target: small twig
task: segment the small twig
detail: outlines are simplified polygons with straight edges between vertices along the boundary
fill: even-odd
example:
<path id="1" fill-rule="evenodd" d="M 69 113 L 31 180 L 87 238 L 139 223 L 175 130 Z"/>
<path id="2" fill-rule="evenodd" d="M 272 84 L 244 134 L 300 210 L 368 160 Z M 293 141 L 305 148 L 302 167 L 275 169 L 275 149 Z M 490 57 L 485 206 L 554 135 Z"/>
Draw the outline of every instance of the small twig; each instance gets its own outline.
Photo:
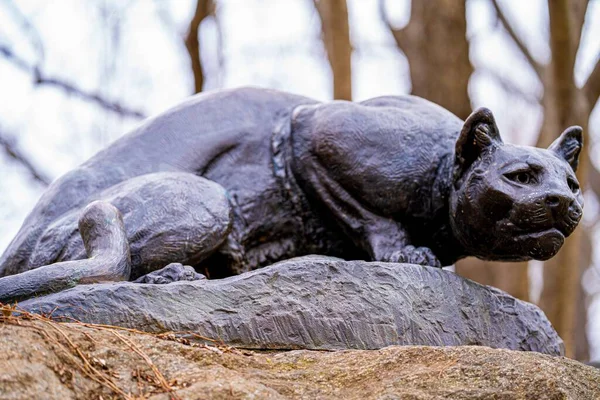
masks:
<path id="1" fill-rule="evenodd" d="M 3 5 L 11 15 L 11 20 L 14 21 L 20 25 L 22 31 L 20 36 L 28 36 L 33 47 L 37 55 L 38 59 L 43 60 L 45 55 L 41 37 L 38 31 L 29 19 L 15 3 L 11 0 L 4 0 Z"/>
<path id="2" fill-rule="evenodd" d="M 85 330 L 81 329 L 77 329 L 78 333 L 79 332 L 88 338 L 89 341 L 93 343 L 98 343 L 98 341 L 92 337 L 89 333 L 85 332 Z"/>
<path id="3" fill-rule="evenodd" d="M 19 150 L 15 144 L 15 141 L 7 137 L 0 131 L 0 147 L 3 147 L 6 154 L 12 159 L 16 161 L 24 167 L 28 171 L 32 178 L 45 186 L 49 186 L 51 179 L 43 173 L 30 161 L 28 157 Z"/>
<path id="4" fill-rule="evenodd" d="M 179 396 L 174 392 L 172 388 L 167 381 L 164 376 L 156 366 L 148 355 L 141 350 L 138 346 L 115 330 L 112 330 L 111 333 L 113 334 L 132 349 L 136 353 L 150 366 L 162 388 L 171 394 L 172 398 L 180 400 Z"/>
<path id="5" fill-rule="evenodd" d="M 200 340 L 207 341 L 224 346 L 226 346 L 224 342 L 203 336 L 191 331 L 167 331 L 159 333 L 155 333 L 143 331 L 137 329 L 111 325 L 101 324 L 88 323 L 80 321 L 71 317 L 65 316 L 58 317 L 64 319 L 72 323 L 84 326 L 86 327 L 95 328 L 103 330 L 115 330 L 124 331 L 137 334 L 150 335 L 159 338 L 165 338 L 169 335 L 173 335 L 176 337 L 184 335 L 189 335 L 194 337 Z M 19 312 L 17 309 L 15 312 Z"/>
<path id="6" fill-rule="evenodd" d="M 66 347 L 55 338 L 50 335 L 46 330 L 32 326 L 32 328 L 36 329 L 51 342 L 58 346 L 76 367 L 85 375 L 89 378 L 102 386 L 106 387 L 128 400 L 132 398 L 114 383 L 111 378 L 107 376 L 93 367 L 87 358 L 78 353 L 80 361 L 84 361 L 82 366 Z"/>
<path id="7" fill-rule="evenodd" d="M 490 0 L 496 12 L 498 18 L 509 35 L 522 54 L 528 62 L 541 81 L 543 80 L 543 66 L 538 63 L 534 58 L 525 43 L 517 33 L 512 25 L 508 20 L 506 16 L 502 10 L 499 6 L 496 0 Z"/>
<path id="8" fill-rule="evenodd" d="M 117 386 L 114 383 L 111 378 L 110 378 L 94 367 L 89 360 L 77 346 L 73 342 L 68 335 L 53 322 L 49 320 L 43 320 L 47 323 L 59 333 L 67 342 L 76 353 L 83 362 L 84 366 L 91 372 L 88 376 L 94 376 L 98 377 L 109 387 L 114 391 L 118 393 L 127 399 L 131 397 Z"/>
<path id="9" fill-rule="evenodd" d="M 5 322 L 18 325 L 21 320 L 30 321 L 39 321 L 51 327 L 68 345 L 77 355 L 80 362 L 55 338 L 50 335 L 45 329 L 34 326 L 30 327 L 42 332 L 44 336 L 63 349 L 73 363 L 88 377 L 98 383 L 112 390 L 127 399 L 134 399 L 117 386 L 110 378 L 94 367 L 90 361 L 71 339 L 65 331 L 60 328 L 60 322 L 56 322 L 44 315 L 36 314 L 17 308 L 16 304 L 6 305 L 0 303 L 0 323 Z M 136 344 L 118 332 L 120 331 L 151 336 L 165 340 L 180 339 L 183 334 L 202 341 L 215 343 L 215 346 L 202 346 L 207 349 L 220 352 L 238 352 L 243 355 L 247 355 L 235 348 L 227 345 L 222 341 L 215 340 L 190 331 L 169 332 L 157 333 L 146 332 L 135 329 L 103 324 L 85 323 L 70 317 L 59 317 L 65 319 L 75 326 L 109 331 L 141 357 L 151 368 L 160 386 L 170 394 L 173 399 L 180 399 L 174 390 L 161 372 L 156 366 L 148 355 L 143 352 Z M 96 342 L 91 336 L 82 330 L 77 330 L 92 341 Z M 198 347 L 196 343 L 190 344 Z M 50 315 L 57 309 L 53 309 Z"/>
<path id="10" fill-rule="evenodd" d="M 0 318 L 0 322 L 4 322 L 19 325 L 19 319 L 36 321 L 40 322 L 46 326 L 49 326 L 63 338 L 71 349 L 76 353 L 78 357 L 73 356 L 69 350 L 55 337 L 48 332 L 45 328 L 32 325 L 30 327 L 40 332 L 42 336 L 61 349 L 74 366 L 78 368 L 82 373 L 95 382 L 107 388 L 120 395 L 127 400 L 132 398 L 114 383 L 110 377 L 93 367 L 89 360 L 78 347 L 63 330 L 58 327 L 58 324 L 43 316 L 19 310 L 14 306 L 0 304 L 0 310 L 2 310 L 2 315 Z M 13 311 L 19 313 L 19 317 L 13 315 Z"/>

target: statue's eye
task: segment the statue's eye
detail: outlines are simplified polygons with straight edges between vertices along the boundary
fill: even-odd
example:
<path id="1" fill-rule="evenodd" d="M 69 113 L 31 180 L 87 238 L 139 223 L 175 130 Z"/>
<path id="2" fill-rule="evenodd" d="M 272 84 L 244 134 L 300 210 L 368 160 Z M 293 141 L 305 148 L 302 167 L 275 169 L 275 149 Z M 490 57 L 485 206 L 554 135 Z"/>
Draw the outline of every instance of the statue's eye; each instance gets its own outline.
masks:
<path id="1" fill-rule="evenodd" d="M 519 171 L 511 173 L 505 175 L 508 179 L 514 182 L 525 185 L 533 183 L 535 183 L 535 178 L 532 174 L 531 172 L 525 171 Z"/>
<path id="2" fill-rule="evenodd" d="M 576 180 L 570 177 L 566 179 L 569 187 L 573 193 L 577 193 L 579 190 L 579 185 Z"/>

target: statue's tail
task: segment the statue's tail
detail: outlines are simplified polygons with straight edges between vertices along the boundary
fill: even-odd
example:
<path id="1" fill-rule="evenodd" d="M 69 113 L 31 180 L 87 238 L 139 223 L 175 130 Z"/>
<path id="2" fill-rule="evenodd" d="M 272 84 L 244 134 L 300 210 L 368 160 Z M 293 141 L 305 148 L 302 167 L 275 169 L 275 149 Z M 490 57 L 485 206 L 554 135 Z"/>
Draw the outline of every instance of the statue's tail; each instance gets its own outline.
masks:
<path id="1" fill-rule="evenodd" d="M 45 191 L 33 209 L 28 215 L 19 231 L 0 258 L 0 277 L 12 275 L 58 261 L 55 254 L 53 259 L 51 252 L 37 259 L 32 259 L 36 252 L 36 248 L 40 245 L 40 239 L 46 234 L 55 234 L 48 231 L 48 227 L 69 212 L 82 208 L 88 203 L 91 196 L 99 191 L 118 183 L 120 176 L 114 176 L 106 177 L 94 168 L 82 166 L 64 175 L 52 183 Z M 62 238 L 53 237 L 52 243 L 63 243 Z"/>
<path id="2" fill-rule="evenodd" d="M 129 280 L 131 264 L 129 247 L 121 213 L 112 204 L 101 201 L 95 201 L 87 206 L 79 219 L 79 228 L 87 254 L 87 259 L 62 262 L 48 265 L 18 274 L 0 278 L 0 302 L 4 303 L 18 301 L 37 295 L 41 295 L 66 289 L 81 283 L 93 283 L 109 281 Z"/>

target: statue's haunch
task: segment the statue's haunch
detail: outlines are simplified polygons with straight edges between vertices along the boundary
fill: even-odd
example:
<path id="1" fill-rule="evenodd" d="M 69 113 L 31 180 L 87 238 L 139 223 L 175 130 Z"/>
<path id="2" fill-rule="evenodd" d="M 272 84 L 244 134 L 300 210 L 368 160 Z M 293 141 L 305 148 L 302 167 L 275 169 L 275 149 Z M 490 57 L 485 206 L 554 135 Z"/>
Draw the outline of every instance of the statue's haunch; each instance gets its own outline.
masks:
<path id="1" fill-rule="evenodd" d="M 50 185 L 0 260 L 0 301 L 15 300 L 59 290 L 80 283 L 127 279 L 156 283 L 204 278 L 193 269 L 214 278 L 247 271 L 287 258 L 313 253 L 344 258 L 410 263 L 433 266 L 449 265 L 467 255 L 489 260 L 544 260 L 553 256 L 576 227 L 582 215 L 583 199 L 575 174 L 582 145 L 581 127 L 568 127 L 548 149 L 504 144 L 490 110 L 478 109 L 464 122 L 439 106 L 414 96 L 387 96 L 356 103 L 341 101 L 321 103 L 311 99 L 271 90 L 248 88 L 203 93 L 148 121 Z"/>

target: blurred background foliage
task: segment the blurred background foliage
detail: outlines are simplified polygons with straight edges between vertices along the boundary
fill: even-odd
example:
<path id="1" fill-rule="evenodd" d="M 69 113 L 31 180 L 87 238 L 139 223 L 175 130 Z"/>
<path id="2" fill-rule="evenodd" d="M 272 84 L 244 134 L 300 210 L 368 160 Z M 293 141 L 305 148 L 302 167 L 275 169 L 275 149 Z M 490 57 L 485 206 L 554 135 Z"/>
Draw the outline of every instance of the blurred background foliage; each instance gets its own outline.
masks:
<path id="1" fill-rule="evenodd" d="M 280 89 L 321 99 L 361 100 L 380 95 L 411 93 L 434 101 L 464 119 L 477 106 L 492 108 L 506 142 L 545 147 L 569 125 L 583 125 L 586 145 L 578 176 L 585 190 L 586 204 L 584 221 L 556 257 L 545 263 L 495 263 L 466 258 L 454 267 L 457 273 L 483 283 L 493 285 L 541 306 L 565 341 L 568 356 L 583 360 L 600 357 L 600 264 L 598 255 L 600 175 L 596 166 L 600 116 L 598 101 L 600 93 L 600 1 L 592 0 L 101 0 L 85 1 L 1 0 L 0 9 L 0 252 L 4 249 L 45 187 L 54 179 L 80 163 L 149 116 L 161 112 L 192 93 L 247 84 Z"/>

